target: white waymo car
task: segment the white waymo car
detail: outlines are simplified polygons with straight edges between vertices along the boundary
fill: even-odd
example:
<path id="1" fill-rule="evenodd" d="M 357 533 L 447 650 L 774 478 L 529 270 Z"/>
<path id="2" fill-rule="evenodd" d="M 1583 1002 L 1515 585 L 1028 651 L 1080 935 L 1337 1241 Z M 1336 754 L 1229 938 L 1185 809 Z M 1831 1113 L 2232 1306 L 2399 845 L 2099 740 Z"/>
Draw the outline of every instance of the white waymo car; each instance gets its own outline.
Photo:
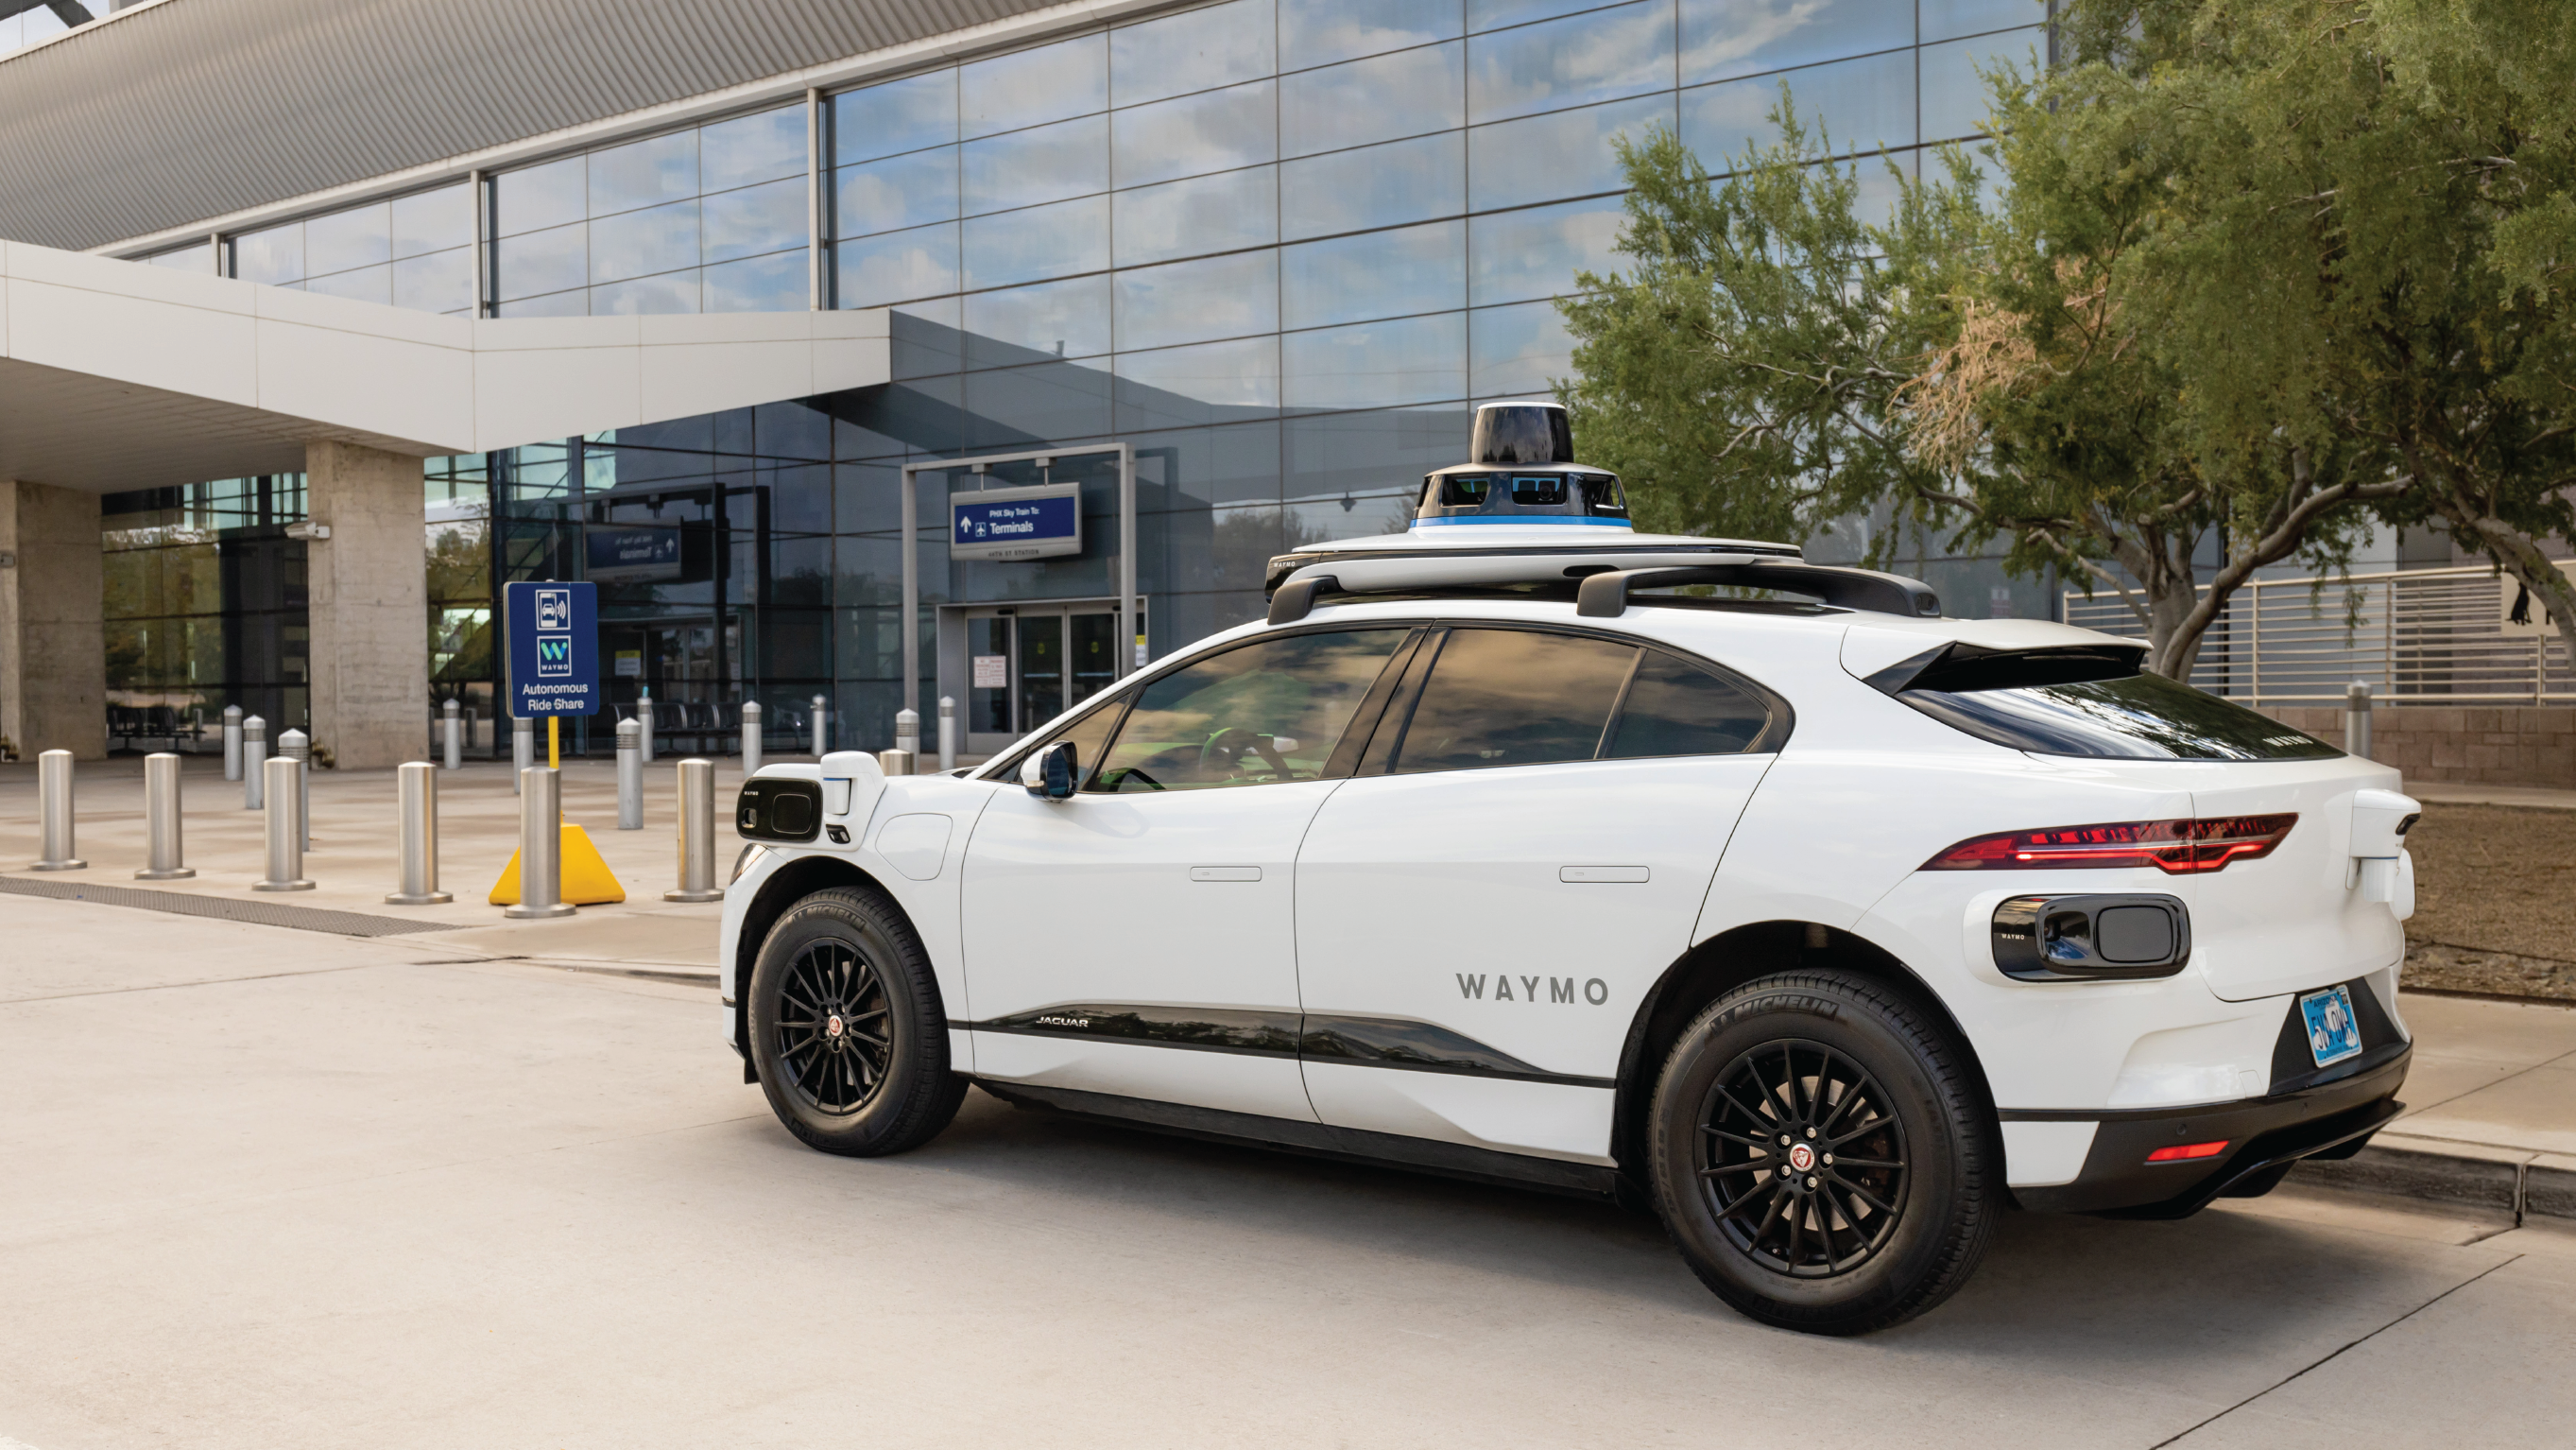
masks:
<path id="1" fill-rule="evenodd" d="M 918 1146 L 946 1126 L 970 1081 L 1011 1103 L 1286 1149 L 1653 1204 L 1692 1271 L 1732 1306 L 1770 1324 L 1841 1334 L 1892 1324 L 1940 1302 L 1973 1271 L 2005 1207 L 2172 1217 L 2272 1188 L 2299 1158 L 2349 1156 L 2392 1117 L 2411 1051 L 2395 993 L 2414 887 L 2397 773 L 2140 668 L 2137 644 L 2039 621 L 1946 619 L 1918 581 L 1803 562 L 1790 547 L 1631 533 L 1615 477 L 1571 463 L 1561 412 L 1520 404 L 1480 413 L 1474 463 L 1432 475 L 1408 534 L 1313 547 L 1274 561 L 1270 618 L 1207 639 L 1107 689 L 972 773 L 888 778 L 858 752 L 761 770 L 737 806 L 744 849 L 723 919 L 725 1033 L 791 1133 L 817 1149 L 865 1157 Z M 1649 592 L 1703 584 L 1737 598 Z"/>

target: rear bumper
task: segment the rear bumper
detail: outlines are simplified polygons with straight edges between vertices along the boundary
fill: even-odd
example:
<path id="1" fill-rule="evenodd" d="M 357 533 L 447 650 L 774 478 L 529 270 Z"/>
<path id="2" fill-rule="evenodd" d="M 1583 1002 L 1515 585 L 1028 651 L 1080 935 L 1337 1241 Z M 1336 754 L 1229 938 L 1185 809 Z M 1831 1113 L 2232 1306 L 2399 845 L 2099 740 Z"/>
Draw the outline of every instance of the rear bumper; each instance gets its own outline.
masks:
<path id="1" fill-rule="evenodd" d="M 2399 1042 L 2372 1051 L 2332 1081 L 2258 1098 L 2188 1109 L 2123 1112 L 2006 1113 L 2008 1120 L 2096 1121 L 2099 1125 L 2079 1177 L 2065 1184 L 2013 1190 L 2024 1208 L 2042 1211 L 2113 1213 L 2134 1217 L 2179 1218 L 2195 1213 L 2235 1184 L 2306 1157 L 2349 1157 L 2402 1109 L 2395 1098 L 2411 1062 L 2411 1045 Z M 2146 1157 L 2157 1148 L 2227 1139 L 2229 1150 L 2209 1160 L 2149 1164 Z"/>

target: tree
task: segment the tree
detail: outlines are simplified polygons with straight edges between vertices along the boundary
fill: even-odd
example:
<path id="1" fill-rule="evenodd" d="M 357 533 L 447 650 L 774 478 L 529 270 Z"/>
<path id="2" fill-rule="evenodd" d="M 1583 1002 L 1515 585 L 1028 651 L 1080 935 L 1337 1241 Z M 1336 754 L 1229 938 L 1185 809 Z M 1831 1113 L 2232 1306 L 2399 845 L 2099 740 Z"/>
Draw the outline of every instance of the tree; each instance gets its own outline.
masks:
<path id="1" fill-rule="evenodd" d="M 1715 185 L 1669 136 L 1629 150 L 1631 274 L 1580 279 L 1589 296 L 1565 302 L 1579 377 L 1563 389 L 1588 456 L 1630 475 L 1644 521 L 1656 526 L 1806 538 L 1832 519 L 1883 505 L 1970 542 L 2003 540 L 2014 572 L 2058 568 L 2123 593 L 2147 630 L 2151 669 L 2187 678 L 2203 635 L 2255 570 L 2293 556 L 2333 568 L 2371 522 L 2441 527 L 2543 600 L 2576 650 L 2576 593 L 2542 545 L 2576 536 L 2576 310 L 2576 9 L 2548 0 L 2073 0 L 2061 9 L 2064 64 L 2041 77 L 1991 76 L 2002 199 L 1982 204 L 1973 170 L 1955 149 L 1880 228 L 1854 222 L 1851 183 L 1817 159 L 1783 96 L 1780 143 L 1747 152 L 1735 177 Z M 2213 534 L 2225 548 L 2205 580 L 2195 557 Z"/>
<path id="2" fill-rule="evenodd" d="M 2364 507 L 2404 489 L 2344 468 L 2350 447 L 2265 427 L 2209 429 L 2193 408 L 2203 355 L 2170 346 L 2168 298 L 2154 260 L 2189 215 L 2177 213 L 2176 97 L 2161 87 L 2190 50 L 2156 15 L 2120 32 L 2116 55 L 2084 57 L 2044 77 L 1991 76 L 1996 155 L 2008 182 L 1972 260 L 1945 271 L 1921 267 L 1922 291 L 1957 309 L 1957 335 L 1899 400 L 1917 415 L 1917 449 L 1958 469 L 1979 461 L 1966 509 L 2017 537 L 2013 561 L 2029 569 L 2040 554 L 2126 599 L 2150 641 L 2148 668 L 2187 680 L 2205 634 L 2256 570 L 2296 555 L 2322 570 L 2344 561 L 2368 522 Z M 2214 536 L 2220 555 L 2204 581 L 2197 556 Z"/>
<path id="3" fill-rule="evenodd" d="M 2012 184 L 2000 209 L 1986 205 L 1976 164 L 1958 147 L 1944 153 L 1941 176 L 1902 184 L 1894 217 L 1874 228 L 1855 219 L 1855 179 L 1816 158 L 1830 147 L 1804 130 L 1786 94 L 1774 114 L 1781 140 L 1746 152 L 1734 176 L 1719 183 L 1667 132 L 1621 151 L 1632 189 L 1618 251 L 1636 260 L 1630 274 L 1579 278 L 1584 294 L 1559 303 L 1575 338 L 1578 378 L 1562 389 L 1586 458 L 1624 474 L 1646 527 L 1743 536 L 1809 538 L 1839 519 L 1885 507 L 1901 520 L 1950 532 L 1950 548 L 2002 541 L 2007 570 L 2030 576 L 2061 569 L 2121 591 L 2151 639 L 2150 667 L 2187 677 L 2199 640 L 2228 594 L 2259 566 L 2304 548 L 2328 557 L 2344 544 L 2351 493 L 2247 459 L 2215 473 L 2182 447 L 2173 416 L 2180 383 L 2169 361 L 2143 341 L 2124 266 L 2157 201 L 2150 176 L 2107 187 L 2045 127 L 2050 118 L 2024 77 L 1997 76 L 1999 105 L 2026 126 L 2004 149 Z M 2202 596 L 2194 562 L 2200 540 L 2229 521 L 2244 541 Z"/>
<path id="4" fill-rule="evenodd" d="M 2543 600 L 2576 650 L 2576 592 L 2541 547 L 2576 530 L 2565 490 L 2576 481 L 2576 370 L 2564 276 L 2575 171 L 2566 18 L 2516 0 L 2233 0 L 2076 0 L 2064 13 L 2072 66 L 2051 87 L 2063 126 L 2098 129 L 2129 117 L 2149 137 L 2163 190 L 2156 226 L 2137 251 L 2136 291 L 2155 311 L 2158 343 L 2181 374 L 2185 444 L 2202 460 L 2281 452 L 2319 483 L 2367 499 L 2388 523 L 2438 525 Z M 2533 23 L 2529 53 L 2497 25 L 2513 18 Z"/>
<path id="5" fill-rule="evenodd" d="M 1921 346 L 1891 329 L 1900 278 L 1854 210 L 1857 180 L 1842 169 L 1811 166 L 1811 138 L 1783 99 L 1778 144 L 1748 152 L 1741 174 L 1718 185 L 1669 129 L 1616 143 L 1631 191 L 1617 251 L 1635 260 L 1630 274 L 1578 275 L 1579 293 L 1558 303 L 1575 340 L 1576 380 L 1560 388 L 1585 458 L 1624 476 L 1640 525 L 1657 530 L 1767 539 L 1801 539 L 1889 497 L 1924 499 L 1940 492 L 1941 479 L 1910 456 L 1890 424 L 1889 398 L 1915 374 Z"/>

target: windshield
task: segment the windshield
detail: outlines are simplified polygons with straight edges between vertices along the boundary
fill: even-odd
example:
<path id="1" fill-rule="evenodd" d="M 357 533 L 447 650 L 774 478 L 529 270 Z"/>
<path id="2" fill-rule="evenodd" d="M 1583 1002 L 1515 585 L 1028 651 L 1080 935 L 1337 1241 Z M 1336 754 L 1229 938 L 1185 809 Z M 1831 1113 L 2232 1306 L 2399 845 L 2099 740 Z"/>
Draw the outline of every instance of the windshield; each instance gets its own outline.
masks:
<path id="1" fill-rule="evenodd" d="M 2232 702 L 2155 674 L 2141 672 L 2114 678 L 1972 690 L 1903 689 L 1897 699 L 1976 738 L 2035 753 L 2079 757 L 2243 761 L 2335 758 L 2341 750 Z"/>

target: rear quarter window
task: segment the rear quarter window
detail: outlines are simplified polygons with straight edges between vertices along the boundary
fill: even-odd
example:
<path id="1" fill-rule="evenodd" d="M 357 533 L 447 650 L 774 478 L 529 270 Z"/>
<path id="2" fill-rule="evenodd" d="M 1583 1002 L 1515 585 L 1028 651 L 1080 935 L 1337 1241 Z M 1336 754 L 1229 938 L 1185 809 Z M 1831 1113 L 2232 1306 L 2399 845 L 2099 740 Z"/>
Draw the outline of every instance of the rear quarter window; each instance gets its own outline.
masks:
<path id="1" fill-rule="evenodd" d="M 2340 749 L 2233 702 L 2138 668 L 2139 652 L 2091 648 L 2001 652 L 1956 645 L 1900 663 L 1868 681 L 1921 713 L 1977 738 L 2037 754 L 2091 758 L 2251 761 L 2325 759 L 2343 755 Z"/>

